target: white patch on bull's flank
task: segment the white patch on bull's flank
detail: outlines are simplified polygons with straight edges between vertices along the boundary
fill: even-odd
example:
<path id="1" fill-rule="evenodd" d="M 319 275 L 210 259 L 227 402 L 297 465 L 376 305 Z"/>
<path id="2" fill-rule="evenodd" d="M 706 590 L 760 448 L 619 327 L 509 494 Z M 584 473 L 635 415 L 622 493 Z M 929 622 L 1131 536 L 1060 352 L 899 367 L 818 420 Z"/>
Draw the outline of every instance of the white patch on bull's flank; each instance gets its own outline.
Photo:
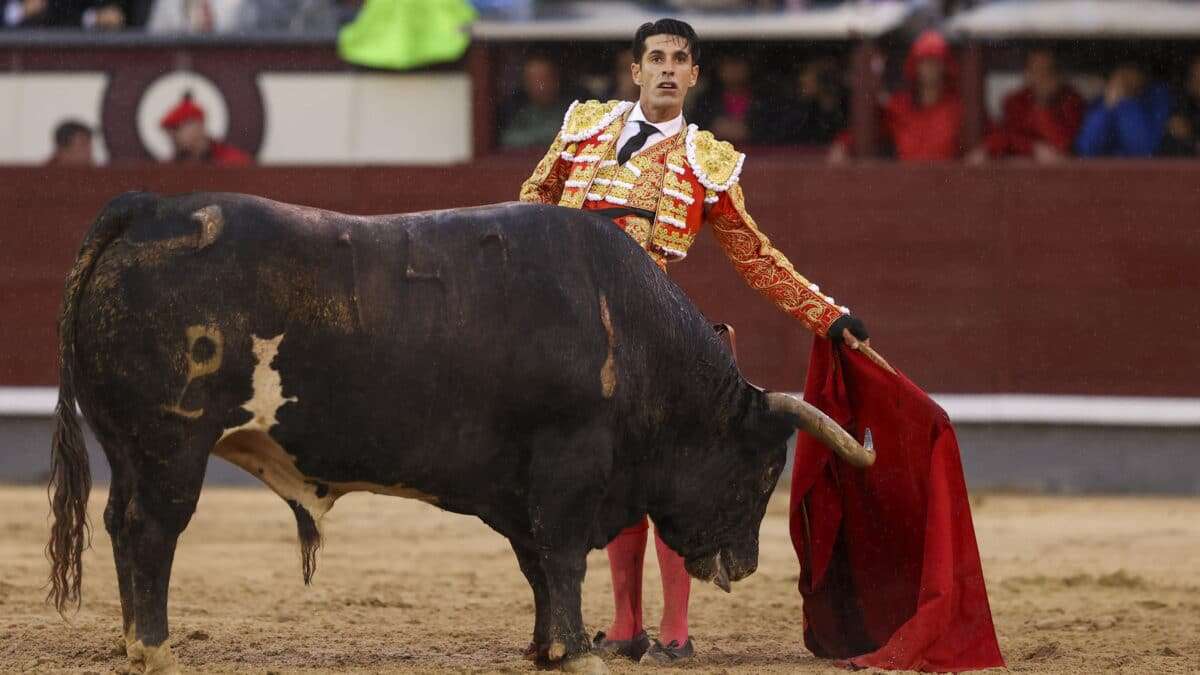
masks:
<path id="1" fill-rule="evenodd" d="M 285 403 L 299 401 L 296 397 L 283 398 L 281 374 L 272 368 L 272 363 L 278 353 L 279 346 L 284 338 L 284 333 L 274 338 L 264 339 L 253 336 L 253 352 L 256 359 L 256 364 L 252 376 L 253 395 L 251 399 L 241 407 L 252 414 L 251 420 L 238 427 L 225 431 L 222 436 L 222 440 L 233 432 L 243 430 L 267 431 L 277 423 L 276 414 Z"/>
<path id="2" fill-rule="evenodd" d="M 304 507 L 318 524 L 339 497 L 350 492 L 361 491 L 415 499 L 436 504 L 436 498 L 401 485 L 387 486 L 364 482 L 330 482 L 305 475 L 297 468 L 295 458 L 276 442 L 267 432 L 278 423 L 275 415 L 285 403 L 298 402 L 297 397 L 283 397 L 281 375 L 271 365 L 284 338 L 282 334 L 272 339 L 253 338 L 253 351 L 257 361 L 252 377 L 253 396 L 242 407 L 252 414 L 252 418 L 242 425 L 225 430 L 212 452 L 257 477 L 285 500 L 292 500 Z"/>

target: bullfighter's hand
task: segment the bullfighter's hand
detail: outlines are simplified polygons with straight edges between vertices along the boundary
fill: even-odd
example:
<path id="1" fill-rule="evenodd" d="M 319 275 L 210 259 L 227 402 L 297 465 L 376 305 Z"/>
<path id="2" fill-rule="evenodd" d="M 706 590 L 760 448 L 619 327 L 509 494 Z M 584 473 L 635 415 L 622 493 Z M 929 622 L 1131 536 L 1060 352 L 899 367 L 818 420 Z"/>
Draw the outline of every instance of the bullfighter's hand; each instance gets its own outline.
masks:
<path id="1" fill-rule="evenodd" d="M 857 350 L 860 343 L 869 346 L 869 335 L 862 320 L 851 314 L 844 314 L 831 325 L 828 334 L 829 338 L 836 343 L 843 343 L 849 347 Z"/>

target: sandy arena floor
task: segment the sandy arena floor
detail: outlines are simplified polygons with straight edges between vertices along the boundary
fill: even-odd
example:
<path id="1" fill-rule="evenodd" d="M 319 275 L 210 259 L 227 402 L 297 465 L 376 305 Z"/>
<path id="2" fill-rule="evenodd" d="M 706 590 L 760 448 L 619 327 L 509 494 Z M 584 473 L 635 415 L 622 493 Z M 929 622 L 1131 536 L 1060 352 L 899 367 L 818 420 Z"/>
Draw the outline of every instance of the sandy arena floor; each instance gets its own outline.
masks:
<path id="1" fill-rule="evenodd" d="M 532 596 L 505 541 L 475 519 L 447 514 L 415 501 L 355 494 L 342 500 L 325 519 L 326 541 L 313 587 L 302 586 L 292 512 L 266 489 L 208 489 L 180 544 L 172 580 L 172 647 L 187 672 L 332 672 L 531 672 L 519 655 L 532 629 Z M 976 499 L 975 520 L 1002 649 L 1012 670 L 1063 673 L 1200 672 L 1200 500 L 1135 498 L 1075 498 L 988 496 Z M 100 524 L 104 491 L 93 494 L 94 549 L 85 556 L 85 601 L 69 626 L 44 604 L 46 501 L 44 489 L 0 488 L 0 673 L 20 670 L 110 672 L 125 662 L 113 649 L 121 624 L 109 541 Z M 797 567 L 786 532 L 786 493 L 780 492 L 763 524 L 760 570 L 727 596 L 711 585 L 693 588 L 692 628 L 700 654 L 686 670 L 727 673 L 842 672 L 811 656 L 801 645 Z M 590 631 L 601 628 L 611 608 L 605 554 L 593 552 L 584 593 L 584 612 Z M 646 594 L 648 624 L 654 626 L 660 611 L 658 577 L 651 547 Z M 613 672 L 638 673 L 646 668 L 614 661 Z"/>

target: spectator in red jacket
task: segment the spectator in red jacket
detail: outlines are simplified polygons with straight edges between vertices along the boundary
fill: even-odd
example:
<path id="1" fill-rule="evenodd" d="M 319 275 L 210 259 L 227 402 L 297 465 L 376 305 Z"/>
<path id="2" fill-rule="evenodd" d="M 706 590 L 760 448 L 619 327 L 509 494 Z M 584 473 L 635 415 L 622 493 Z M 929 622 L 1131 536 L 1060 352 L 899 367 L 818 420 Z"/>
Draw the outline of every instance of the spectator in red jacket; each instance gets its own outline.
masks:
<path id="1" fill-rule="evenodd" d="M 882 110 L 880 127 L 883 137 L 893 145 L 897 158 L 903 161 L 953 160 L 962 156 L 961 138 L 963 107 L 957 88 L 958 68 L 947 42 L 940 33 L 930 30 L 920 35 L 910 50 L 904 66 L 905 88 L 892 94 Z M 849 156 L 852 140 L 849 133 L 843 133 L 830 149 L 829 160 L 835 163 L 843 161 Z"/>
<path id="2" fill-rule="evenodd" d="M 1071 86 L 1062 80 L 1054 54 L 1048 49 L 1037 49 L 1027 55 L 1025 70 L 1025 86 L 1005 98 L 1003 105 L 1003 116 L 999 126 L 989 133 L 983 145 L 969 155 L 970 160 L 979 163 L 990 157 L 1030 157 L 1041 163 L 1055 162 L 1069 156 L 1072 145 L 1081 125 L 1085 108 L 1084 100 Z"/>
<path id="3" fill-rule="evenodd" d="M 196 163 L 220 166 L 245 166 L 251 164 L 251 157 L 243 151 L 232 145 L 209 136 L 205 126 L 205 114 L 203 109 L 193 101 L 189 91 L 175 107 L 168 111 L 160 121 L 160 127 L 169 135 L 175 151 L 174 162 L 179 163 Z"/>

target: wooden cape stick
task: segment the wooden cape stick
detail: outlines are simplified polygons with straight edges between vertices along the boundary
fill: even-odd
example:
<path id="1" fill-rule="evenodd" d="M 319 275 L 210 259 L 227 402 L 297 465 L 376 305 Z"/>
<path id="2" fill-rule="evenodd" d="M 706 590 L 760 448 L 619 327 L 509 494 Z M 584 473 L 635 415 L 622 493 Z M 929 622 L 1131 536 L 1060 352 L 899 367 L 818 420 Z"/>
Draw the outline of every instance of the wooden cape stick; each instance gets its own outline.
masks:
<path id="1" fill-rule="evenodd" d="M 862 353 L 876 364 L 895 376 L 897 373 L 883 357 L 871 347 L 860 340 L 857 345 L 851 348 Z"/>

